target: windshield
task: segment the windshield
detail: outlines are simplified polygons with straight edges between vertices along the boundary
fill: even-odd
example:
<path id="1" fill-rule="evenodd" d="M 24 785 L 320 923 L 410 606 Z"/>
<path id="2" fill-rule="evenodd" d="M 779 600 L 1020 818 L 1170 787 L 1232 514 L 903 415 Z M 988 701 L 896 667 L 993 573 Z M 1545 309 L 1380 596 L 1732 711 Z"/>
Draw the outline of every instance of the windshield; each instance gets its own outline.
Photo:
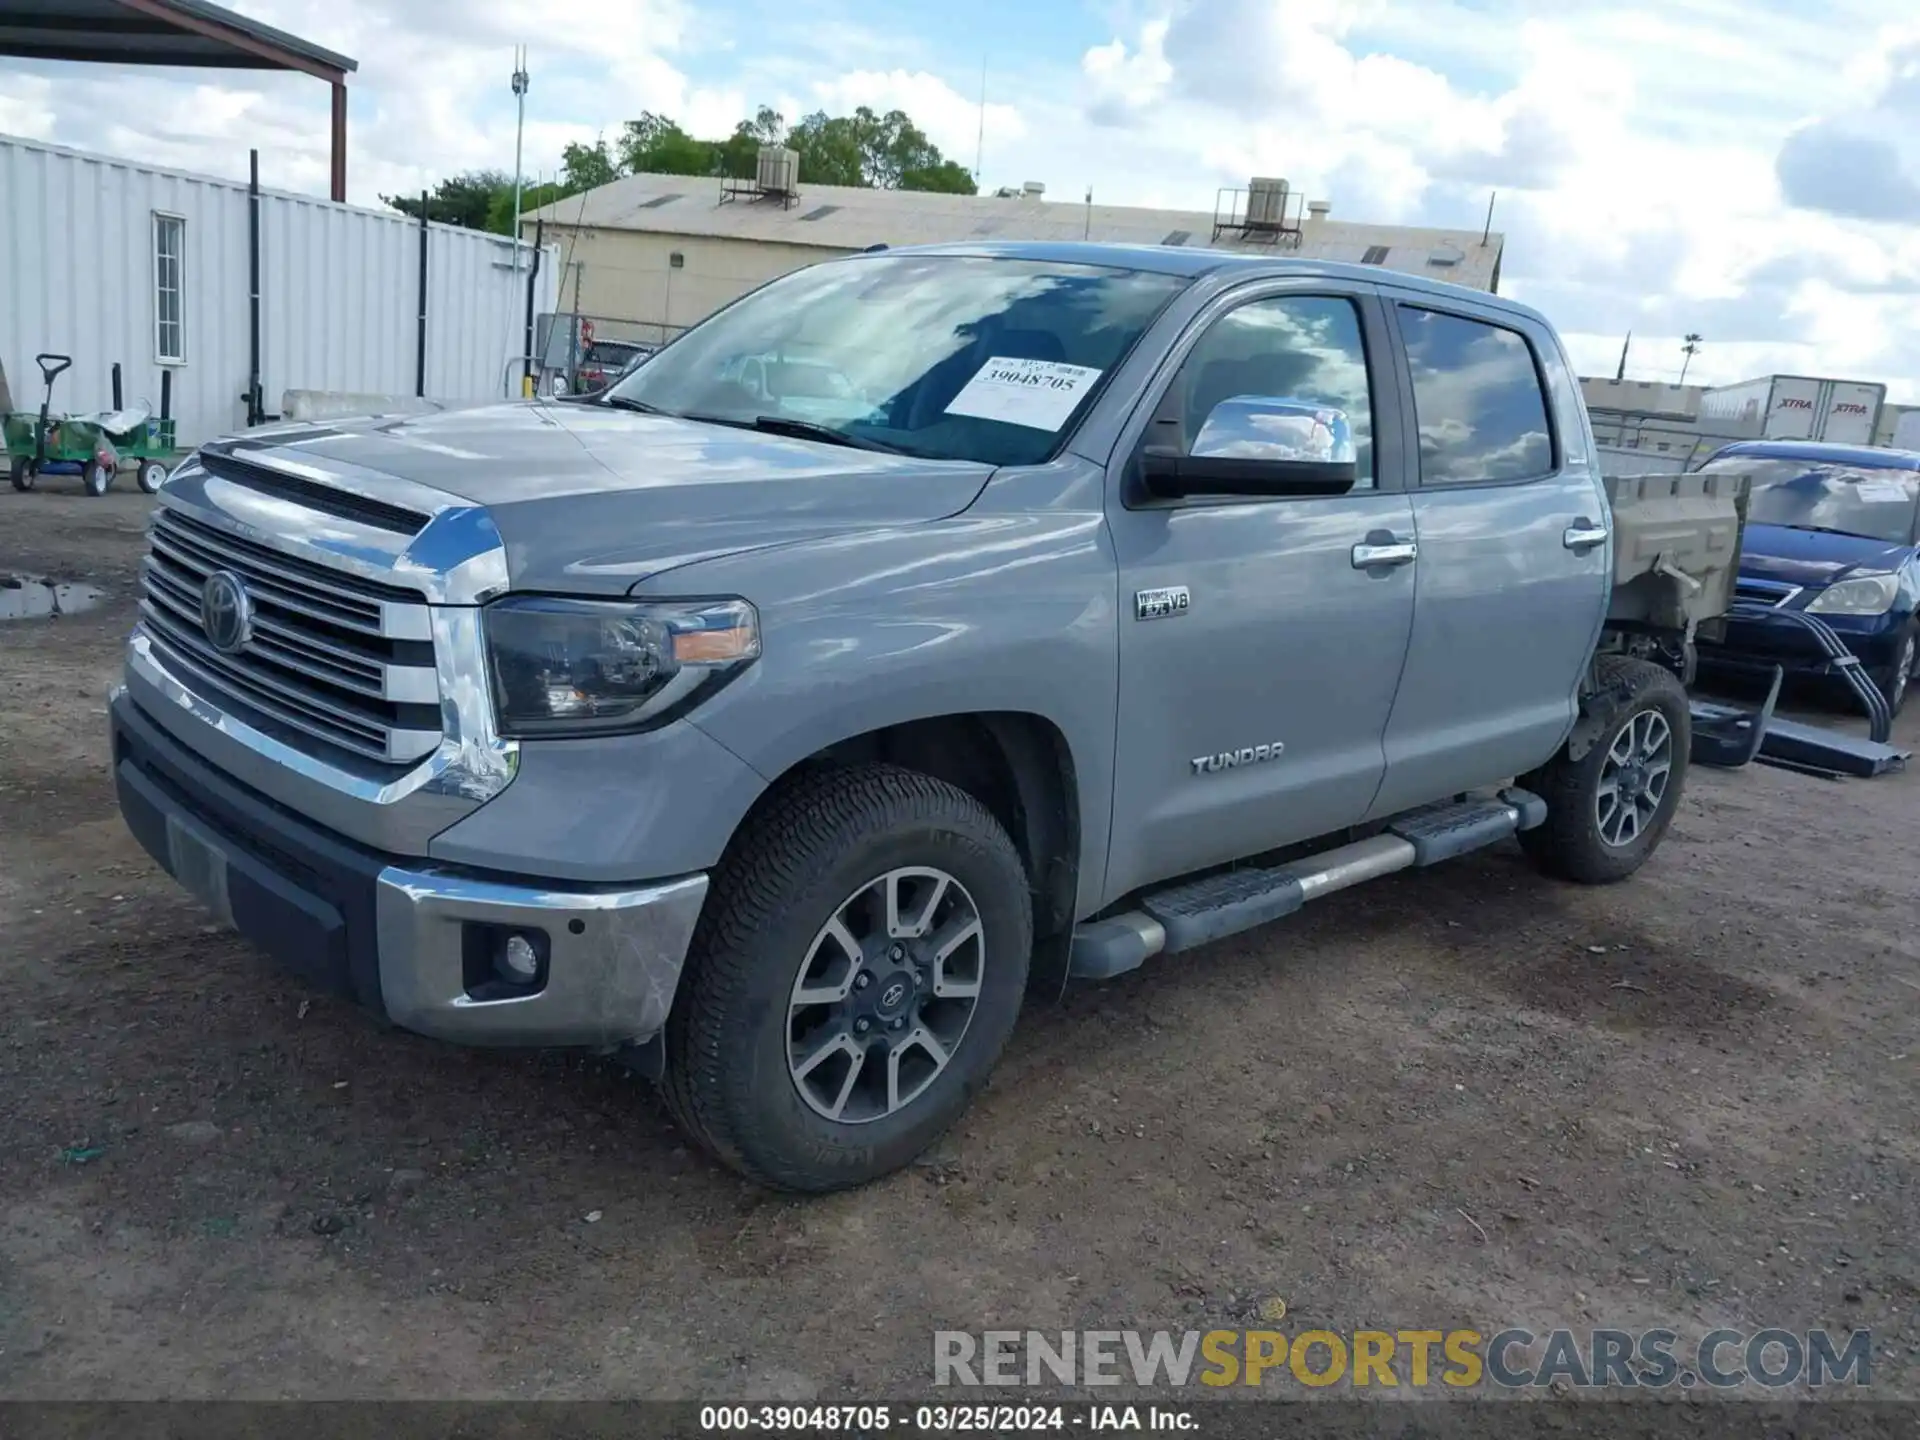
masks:
<path id="1" fill-rule="evenodd" d="M 606 401 L 739 426 L 824 426 L 823 438 L 926 457 L 1009 465 L 1036 463 L 1050 456 L 1095 392 L 1186 280 L 1114 268 L 960 256 L 899 255 L 824 263 L 781 278 L 696 326 L 607 392 Z"/>
<path id="2" fill-rule="evenodd" d="M 1726 456 L 1701 467 L 1705 473 L 1745 473 L 1753 477 L 1748 522 L 1811 530 L 1828 530 L 1900 544 L 1913 543 L 1917 501 L 1920 497 L 1920 472 L 1824 464 L 1800 460 Z"/>

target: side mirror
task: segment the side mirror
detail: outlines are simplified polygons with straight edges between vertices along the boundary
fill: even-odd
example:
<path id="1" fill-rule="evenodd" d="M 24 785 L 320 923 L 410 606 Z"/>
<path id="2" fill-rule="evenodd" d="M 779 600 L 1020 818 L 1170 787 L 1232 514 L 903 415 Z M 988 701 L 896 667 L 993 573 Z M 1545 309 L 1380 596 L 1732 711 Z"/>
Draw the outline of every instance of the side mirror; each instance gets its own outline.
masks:
<path id="1" fill-rule="evenodd" d="M 1357 458 L 1348 415 L 1337 408 L 1305 400 L 1243 395 L 1224 400 L 1214 407 L 1187 454 L 1151 443 L 1141 451 L 1141 473 L 1149 491 L 1165 499 L 1201 494 L 1269 497 L 1347 494 L 1357 481 Z"/>

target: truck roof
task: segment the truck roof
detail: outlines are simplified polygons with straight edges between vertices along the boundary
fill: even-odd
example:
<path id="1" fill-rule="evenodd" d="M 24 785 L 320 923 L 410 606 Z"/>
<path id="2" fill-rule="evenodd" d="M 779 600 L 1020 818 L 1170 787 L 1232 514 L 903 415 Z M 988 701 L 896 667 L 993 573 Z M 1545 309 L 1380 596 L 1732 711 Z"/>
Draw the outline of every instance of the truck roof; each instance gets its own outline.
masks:
<path id="1" fill-rule="evenodd" d="M 1345 279 L 1431 294 L 1437 298 L 1469 300 L 1547 324 L 1545 317 L 1530 307 L 1480 289 L 1371 265 L 1324 260 L 1261 256 L 1196 247 L 1091 242 L 1003 241 L 970 243 L 957 242 L 866 251 L 887 255 L 942 254 L 1031 260 L 1046 263 L 1117 267 L 1189 278 L 1225 274 L 1247 279 L 1262 276 L 1315 276 Z"/>
<path id="2" fill-rule="evenodd" d="M 1809 463 L 1842 465 L 1854 468 L 1920 470 L 1920 452 L 1876 447 L 1787 439 L 1756 439 L 1732 442 L 1714 451 L 1707 462 L 1727 458 L 1776 459 L 1796 460 Z"/>

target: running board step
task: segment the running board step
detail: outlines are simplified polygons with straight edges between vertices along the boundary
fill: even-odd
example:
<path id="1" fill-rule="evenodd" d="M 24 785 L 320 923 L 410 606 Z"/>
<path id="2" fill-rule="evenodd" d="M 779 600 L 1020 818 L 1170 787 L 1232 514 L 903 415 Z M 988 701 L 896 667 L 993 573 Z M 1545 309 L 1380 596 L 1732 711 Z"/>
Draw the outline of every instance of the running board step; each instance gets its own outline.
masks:
<path id="1" fill-rule="evenodd" d="M 1246 868 L 1213 874 L 1144 895 L 1137 909 L 1075 928 L 1069 974 L 1082 979 L 1110 978 L 1138 967 L 1154 954 L 1183 952 L 1292 914 L 1308 901 L 1402 869 L 1426 866 L 1493 844 L 1518 831 L 1545 823 L 1545 800 L 1514 787 L 1492 798 L 1478 797 L 1423 806 L 1393 819 L 1384 833 L 1278 867 Z"/>

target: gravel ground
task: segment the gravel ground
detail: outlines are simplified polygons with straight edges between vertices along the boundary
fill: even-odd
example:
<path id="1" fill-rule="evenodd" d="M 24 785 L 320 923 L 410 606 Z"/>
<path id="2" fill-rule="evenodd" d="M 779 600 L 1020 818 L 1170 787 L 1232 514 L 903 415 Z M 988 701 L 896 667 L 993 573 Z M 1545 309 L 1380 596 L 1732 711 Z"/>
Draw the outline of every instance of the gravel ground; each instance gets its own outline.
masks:
<path id="1" fill-rule="evenodd" d="M 756 1192 L 684 1146 L 649 1090 L 609 1063 L 566 1055 L 467 1053 L 391 1030 L 295 984 L 208 920 L 135 846 L 118 820 L 106 769 L 102 698 L 131 618 L 145 496 L 85 500 L 71 481 L 0 500 L 0 567 L 101 585 L 108 603 L 95 613 L 0 626 L 0 1395 L 19 1397 L 703 1397 L 843 1400 L 928 1393 L 933 1329 L 1236 1326 L 1282 1296 L 1289 1328 L 1726 1327 L 1873 1328 L 1877 1393 L 1920 1397 L 1920 1191 L 1916 1187 L 1920 974 L 1912 837 L 1920 776 L 1835 783 L 1765 768 L 1695 774 L 1669 841 L 1639 878 L 1588 891 L 1537 879 L 1511 846 L 1330 898 L 1280 926 L 1173 959 L 1027 1015 L 990 1090 L 931 1161 L 861 1192 L 801 1203 Z"/>

